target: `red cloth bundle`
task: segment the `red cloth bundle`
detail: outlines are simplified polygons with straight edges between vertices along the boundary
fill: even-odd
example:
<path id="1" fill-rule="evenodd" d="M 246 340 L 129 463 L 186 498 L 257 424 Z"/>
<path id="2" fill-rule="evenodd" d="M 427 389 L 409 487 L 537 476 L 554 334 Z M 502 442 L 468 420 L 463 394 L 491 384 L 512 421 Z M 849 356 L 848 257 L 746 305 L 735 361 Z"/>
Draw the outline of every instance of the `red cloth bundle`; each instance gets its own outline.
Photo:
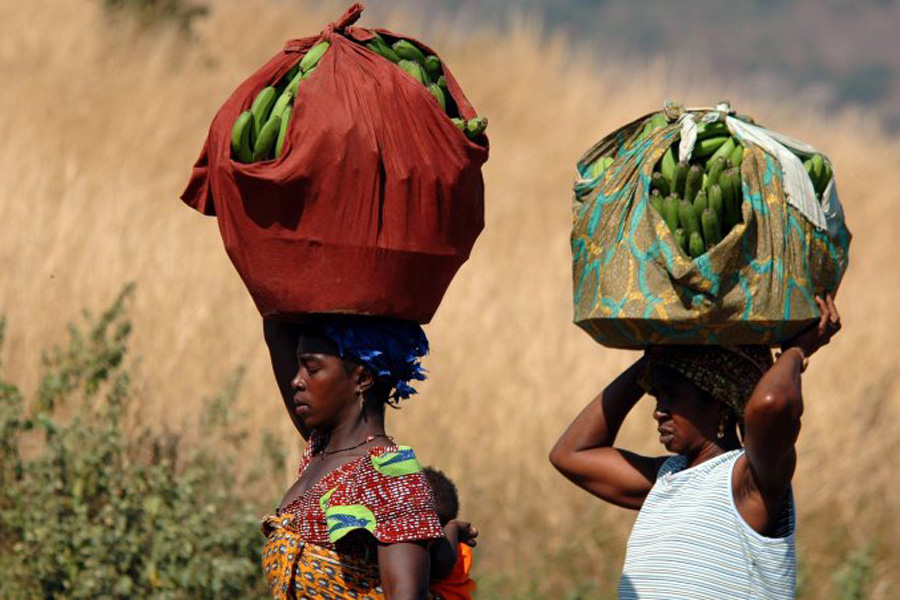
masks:
<path id="1" fill-rule="evenodd" d="M 361 44 L 374 38 L 370 30 L 349 26 L 358 19 L 363 7 L 357 3 L 318 36 L 288 41 L 285 48 L 241 84 L 218 111 L 182 199 L 200 213 L 216 216 L 226 250 L 263 316 L 309 313 L 349 313 L 395 317 L 426 323 L 432 318 L 453 276 L 466 259 L 483 226 L 483 181 L 480 167 L 488 157 L 487 142 L 474 143 L 448 118 L 428 89 L 396 65 Z M 325 39 L 332 43 L 313 74 L 300 85 L 282 154 L 276 159 L 244 164 L 231 158 L 231 133 L 234 122 L 263 88 L 280 80 L 314 44 Z M 477 116 L 447 66 L 442 65 L 447 87 L 463 119 Z M 409 39 L 427 54 L 436 53 L 414 39 L 378 29 L 384 37 Z"/>

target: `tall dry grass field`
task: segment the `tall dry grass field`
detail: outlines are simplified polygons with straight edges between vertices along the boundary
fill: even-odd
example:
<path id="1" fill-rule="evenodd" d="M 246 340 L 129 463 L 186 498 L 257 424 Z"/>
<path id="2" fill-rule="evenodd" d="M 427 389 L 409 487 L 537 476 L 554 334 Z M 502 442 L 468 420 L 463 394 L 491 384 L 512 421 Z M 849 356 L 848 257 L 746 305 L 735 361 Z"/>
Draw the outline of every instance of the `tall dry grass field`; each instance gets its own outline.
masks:
<path id="1" fill-rule="evenodd" d="M 424 37 L 443 54 L 479 112 L 490 117 L 491 158 L 486 166 L 487 228 L 427 329 L 433 348 L 421 394 L 389 418 L 396 437 L 416 447 L 421 459 L 447 471 L 460 485 L 464 514 L 483 530 L 476 568 L 487 589 L 523 590 L 533 578 L 538 596 L 551 597 L 579 582 L 597 582 L 599 590 L 612 591 L 634 515 L 586 496 L 553 472 L 545 456 L 557 436 L 585 402 L 638 355 L 602 349 L 571 324 L 569 231 L 572 167 L 582 151 L 619 124 L 658 107 L 670 96 L 693 105 L 725 98 L 772 127 L 813 143 L 832 157 L 853 238 L 850 269 L 838 298 L 846 328 L 813 362 L 805 378 L 806 407 L 795 493 L 799 507 L 799 543 L 813 591 L 828 588 L 831 571 L 849 549 L 875 543 L 875 598 L 887 598 L 900 581 L 900 485 L 891 464 L 900 451 L 900 380 L 894 367 L 898 359 L 900 259 L 900 142 L 878 132 L 872 119 L 852 114 L 826 118 L 805 110 L 801 98 L 766 98 L 762 91 L 742 89 L 739 80 L 713 80 L 701 74 L 672 74 L 665 64 L 617 66 L 578 49 L 562 38 L 544 39 L 537 25 L 520 19 L 506 33 L 462 31 L 452 23 L 428 25 L 375 6 L 362 20 Z M 251 427 L 274 429 L 297 456 L 300 444 L 283 413 L 270 372 L 258 314 L 223 251 L 215 222 L 191 211 L 178 200 L 215 111 L 233 88 L 289 38 L 316 33 L 346 7 L 339 3 L 221 0 L 198 30 L 199 42 L 187 43 L 165 30 L 142 34 L 127 22 L 110 22 L 94 1 L 2 0 L 0 22 L 20 24 L 0 39 L 0 269 L 0 310 L 9 317 L 8 340 L 1 356 L 6 373 L 29 388 L 38 380 L 37 356 L 85 306 L 99 310 L 130 280 L 137 280 L 134 345 L 146 418 L 178 425 L 241 364 L 248 368 L 241 401 Z M 646 452 L 658 452 L 646 400 L 627 421 L 621 444 Z M 275 489 L 258 490 L 261 508 L 277 501 Z"/>

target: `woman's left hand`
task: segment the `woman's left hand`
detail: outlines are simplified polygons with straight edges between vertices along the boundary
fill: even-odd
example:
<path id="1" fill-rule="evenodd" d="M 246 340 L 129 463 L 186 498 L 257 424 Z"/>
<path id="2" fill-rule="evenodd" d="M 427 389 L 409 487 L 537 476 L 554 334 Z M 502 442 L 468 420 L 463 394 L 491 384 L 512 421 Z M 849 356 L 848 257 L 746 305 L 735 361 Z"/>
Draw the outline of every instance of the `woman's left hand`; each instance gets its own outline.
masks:
<path id="1" fill-rule="evenodd" d="M 819 323 L 810 327 L 782 345 L 783 350 L 794 347 L 799 348 L 805 357 L 809 357 L 819 349 L 829 343 L 832 337 L 840 331 L 841 327 L 840 316 L 836 308 L 833 295 L 828 291 L 824 299 L 816 295 L 815 300 L 821 311 L 821 317 Z"/>

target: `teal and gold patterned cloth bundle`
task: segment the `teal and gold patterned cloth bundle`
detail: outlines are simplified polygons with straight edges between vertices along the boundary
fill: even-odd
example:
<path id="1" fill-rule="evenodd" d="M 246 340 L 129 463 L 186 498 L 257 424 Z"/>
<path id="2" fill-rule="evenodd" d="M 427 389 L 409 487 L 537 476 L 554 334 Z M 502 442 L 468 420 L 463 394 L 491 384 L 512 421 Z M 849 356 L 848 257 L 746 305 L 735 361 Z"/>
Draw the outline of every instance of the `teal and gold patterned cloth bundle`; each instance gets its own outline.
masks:
<path id="1" fill-rule="evenodd" d="M 810 146 L 759 126 L 748 117 L 737 116 L 726 103 L 710 109 L 686 109 L 668 103 L 664 111 L 645 116 L 611 133 L 582 156 L 577 165 L 572 236 L 575 322 L 601 344 L 618 348 L 638 348 L 660 344 L 774 345 L 793 336 L 820 316 L 814 296 L 836 291 L 847 268 L 851 235 L 845 224 L 830 160 Z M 737 212 L 728 213 L 728 195 L 733 189 Z M 726 199 L 725 211 L 716 203 L 723 194 Z"/>

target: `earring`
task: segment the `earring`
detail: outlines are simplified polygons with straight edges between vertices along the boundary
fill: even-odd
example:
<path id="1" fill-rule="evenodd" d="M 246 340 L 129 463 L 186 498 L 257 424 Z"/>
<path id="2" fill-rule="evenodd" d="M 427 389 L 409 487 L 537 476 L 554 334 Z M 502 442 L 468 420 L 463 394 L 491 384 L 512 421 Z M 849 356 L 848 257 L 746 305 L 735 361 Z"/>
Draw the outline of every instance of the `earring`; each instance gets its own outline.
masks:
<path id="1" fill-rule="evenodd" d="M 361 388 L 357 388 L 356 391 L 358 398 L 359 402 L 360 410 L 364 412 L 365 410 L 365 399 L 364 394 Z"/>
<path id="2" fill-rule="evenodd" d="M 717 438 L 722 440 L 725 436 L 725 424 L 724 420 L 720 421 L 717 434 Z"/>

